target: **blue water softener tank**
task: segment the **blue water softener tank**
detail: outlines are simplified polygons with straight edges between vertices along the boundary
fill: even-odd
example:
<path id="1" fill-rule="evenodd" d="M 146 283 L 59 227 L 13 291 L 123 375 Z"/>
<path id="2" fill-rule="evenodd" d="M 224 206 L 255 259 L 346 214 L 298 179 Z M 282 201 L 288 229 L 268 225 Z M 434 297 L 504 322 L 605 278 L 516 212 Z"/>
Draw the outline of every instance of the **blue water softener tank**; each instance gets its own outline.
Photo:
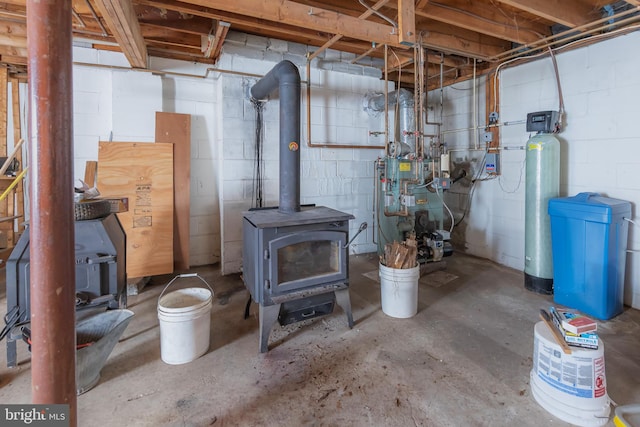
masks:
<path id="1" fill-rule="evenodd" d="M 623 219 L 631 217 L 631 202 L 604 197 L 596 193 L 581 193 L 573 197 L 550 199 L 548 210 L 551 220 L 552 246 L 554 273 L 554 299 L 555 303 L 576 309 L 590 316 L 604 320 L 610 319 L 623 311 L 624 284 L 628 228 L 628 222 Z"/>

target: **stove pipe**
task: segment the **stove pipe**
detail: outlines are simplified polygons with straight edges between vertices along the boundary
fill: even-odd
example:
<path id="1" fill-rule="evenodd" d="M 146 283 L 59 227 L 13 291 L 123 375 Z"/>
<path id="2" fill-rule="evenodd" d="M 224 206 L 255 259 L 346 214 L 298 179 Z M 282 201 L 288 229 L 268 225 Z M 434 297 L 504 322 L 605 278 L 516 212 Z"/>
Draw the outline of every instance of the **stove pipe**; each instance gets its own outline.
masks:
<path id="1" fill-rule="evenodd" d="M 299 72 L 297 68 L 292 62 L 286 60 L 280 62 L 251 88 L 251 96 L 256 99 L 264 99 L 278 87 L 280 102 L 279 110 L 280 112 L 279 171 L 280 188 L 279 195 L 279 211 L 285 213 L 300 212 L 300 107 L 301 89 Z"/>

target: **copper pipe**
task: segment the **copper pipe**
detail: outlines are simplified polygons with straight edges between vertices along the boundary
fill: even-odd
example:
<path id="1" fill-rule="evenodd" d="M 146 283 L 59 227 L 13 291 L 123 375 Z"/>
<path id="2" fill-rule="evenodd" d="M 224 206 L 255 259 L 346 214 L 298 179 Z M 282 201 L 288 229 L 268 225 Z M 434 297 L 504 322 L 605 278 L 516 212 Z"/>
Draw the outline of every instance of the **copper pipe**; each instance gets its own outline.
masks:
<path id="1" fill-rule="evenodd" d="M 311 143 L 311 70 L 310 72 L 311 63 L 307 61 L 306 70 L 306 78 L 307 82 L 306 97 L 307 99 L 306 106 L 307 146 L 311 148 L 321 148 L 348 149 L 346 148 L 355 149 L 385 149 L 385 146 L 358 145 L 354 144 L 315 143 Z"/>
<path id="2" fill-rule="evenodd" d="M 69 426 L 77 426 L 77 406 L 75 368 L 76 355 L 75 314 L 75 266 L 72 162 L 73 156 L 72 71 L 72 23 L 71 2 L 66 0 L 27 0 L 27 32 L 28 40 L 30 135 L 29 159 L 31 179 L 30 252 L 32 352 L 31 361 L 32 385 L 32 403 L 37 404 L 69 404 Z"/>
<path id="3" fill-rule="evenodd" d="M 623 11 L 613 16 L 608 16 L 564 31 L 541 39 L 533 42 L 518 46 L 518 47 L 493 56 L 488 59 L 490 62 L 503 61 L 518 56 L 522 49 L 530 48 L 534 51 L 545 49 L 550 46 L 580 37 L 584 35 L 604 29 L 611 26 L 609 22 L 612 18 L 619 18 L 635 13 L 640 10 L 640 6 Z M 619 26 L 631 21 L 635 18 L 633 16 L 622 21 L 612 24 Z M 595 25 L 601 25 L 588 31 L 582 31 L 582 30 Z"/>

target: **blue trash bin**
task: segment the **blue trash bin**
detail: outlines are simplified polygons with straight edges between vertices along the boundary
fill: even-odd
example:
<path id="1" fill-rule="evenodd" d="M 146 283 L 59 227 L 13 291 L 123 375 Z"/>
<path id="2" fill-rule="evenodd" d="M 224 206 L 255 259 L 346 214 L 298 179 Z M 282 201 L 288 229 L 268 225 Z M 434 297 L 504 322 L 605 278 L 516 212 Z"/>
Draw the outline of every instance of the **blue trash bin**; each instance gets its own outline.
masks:
<path id="1" fill-rule="evenodd" d="M 631 202 L 604 197 L 596 193 L 580 193 L 573 197 L 550 199 L 548 207 L 551 223 L 552 249 L 555 303 L 578 310 L 589 316 L 604 320 L 609 319 L 621 313 L 623 309 L 624 286 L 628 225 L 624 218 L 631 218 Z"/>

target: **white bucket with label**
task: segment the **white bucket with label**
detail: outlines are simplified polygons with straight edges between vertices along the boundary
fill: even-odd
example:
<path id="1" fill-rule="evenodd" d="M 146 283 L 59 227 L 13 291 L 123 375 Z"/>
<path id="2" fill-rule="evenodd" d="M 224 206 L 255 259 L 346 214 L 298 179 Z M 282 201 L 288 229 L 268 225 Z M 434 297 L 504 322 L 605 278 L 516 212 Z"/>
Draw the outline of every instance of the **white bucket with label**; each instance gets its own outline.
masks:
<path id="1" fill-rule="evenodd" d="M 564 354 L 545 322 L 538 322 L 534 328 L 534 343 L 533 366 L 530 376 L 530 380 L 532 394 L 536 401 L 551 414 L 564 421 L 579 426 L 603 426 L 607 424 L 610 413 L 610 402 L 606 388 L 604 345 L 601 339 L 597 350 L 585 349 L 571 346 L 572 354 Z"/>
<path id="2" fill-rule="evenodd" d="M 207 282 L 201 277 L 195 273 L 178 275 L 167 284 L 160 295 L 157 306 L 160 329 L 161 359 L 166 363 L 174 365 L 187 363 L 193 361 L 207 352 L 210 344 L 210 328 L 213 291 Z M 179 289 L 164 295 L 165 291 L 176 279 L 194 277 L 200 279 L 209 289 L 199 287 Z"/>
<path id="3" fill-rule="evenodd" d="M 381 303 L 383 312 L 389 316 L 397 318 L 409 318 L 417 314 L 419 269 L 419 265 L 413 268 L 405 269 L 400 269 L 392 268 L 379 264 L 379 273 L 381 288 Z"/>

